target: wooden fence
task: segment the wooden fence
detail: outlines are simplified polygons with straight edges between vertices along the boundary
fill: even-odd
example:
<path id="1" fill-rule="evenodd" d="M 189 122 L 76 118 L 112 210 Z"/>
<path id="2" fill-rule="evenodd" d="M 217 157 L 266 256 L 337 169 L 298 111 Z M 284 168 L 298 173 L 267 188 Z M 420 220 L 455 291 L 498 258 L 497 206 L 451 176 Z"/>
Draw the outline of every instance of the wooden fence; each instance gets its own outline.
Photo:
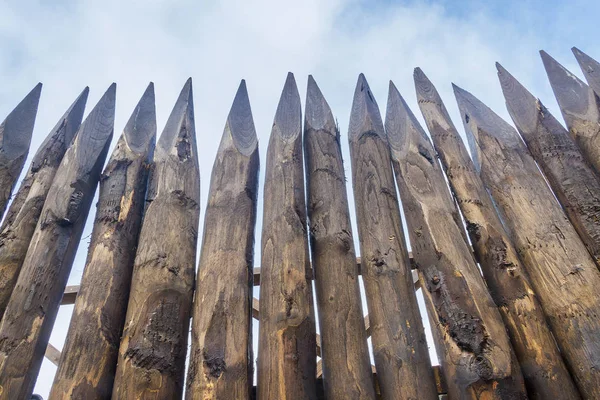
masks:
<path id="1" fill-rule="evenodd" d="M 87 87 L 60 119 L 37 152 L 19 189 L 12 193 L 28 153 L 42 84 L 37 85 L 0 126 L 0 270 L 0 399 L 30 399 L 44 355 L 58 366 L 50 399 L 177 399 L 263 399 L 560 399 L 600 399 L 600 83 L 600 64 L 574 47 L 573 51 L 590 86 L 578 79 L 545 52 L 540 53 L 568 130 L 501 65 L 497 65 L 501 89 L 516 130 L 470 93 L 453 86 L 471 151 L 470 157 L 436 89 L 419 67 L 413 72 L 417 97 L 431 140 L 391 81 L 385 123 L 364 75 L 359 76 L 353 100 L 348 136 L 361 258 L 356 258 L 338 128 L 331 110 L 313 77 L 309 76 L 303 125 L 300 96 L 292 73 L 288 75 L 275 116 L 266 156 L 260 269 L 253 266 L 259 166 L 258 144 L 244 80 L 235 96 L 212 171 L 197 275 L 195 265 L 200 205 L 200 184 L 191 79 L 186 82 L 158 142 L 153 85 L 147 87 L 102 171 L 113 133 L 116 86 L 112 85 L 82 123 Z M 65 287 L 98 182 L 99 199 L 81 286 Z M 74 304 L 73 316 L 62 353 L 47 342 L 61 304 Z M 431 367 L 415 291 L 422 288 L 441 366 Z M 252 318 L 260 322 L 258 355 L 252 350 Z M 363 313 L 359 276 L 363 278 L 368 314 Z M 403 232 L 400 207 L 404 210 L 408 231 Z M 252 297 L 252 287 L 260 285 L 260 300 Z M 254 387 L 253 357 L 257 357 L 256 383 Z M 412 253 L 407 250 L 405 235 L 409 236 Z M 368 352 L 371 337 L 373 366 Z"/>

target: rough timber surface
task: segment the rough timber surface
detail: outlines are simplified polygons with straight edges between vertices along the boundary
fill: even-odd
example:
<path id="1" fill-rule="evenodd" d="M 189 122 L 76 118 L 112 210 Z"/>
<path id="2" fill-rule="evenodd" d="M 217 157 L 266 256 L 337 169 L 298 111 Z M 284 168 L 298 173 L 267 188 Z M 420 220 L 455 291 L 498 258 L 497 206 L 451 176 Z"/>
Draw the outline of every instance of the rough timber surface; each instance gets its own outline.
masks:
<path id="1" fill-rule="evenodd" d="M 572 50 L 589 85 L 593 90 L 596 94 L 596 95 L 600 97 L 600 63 L 596 60 L 588 55 L 577 48 L 573 46 Z"/>
<path id="2" fill-rule="evenodd" d="M 42 210 L 47 195 L 61 161 L 67 149 L 72 142 L 81 123 L 89 90 L 87 87 L 69 108 L 50 132 L 34 156 L 31 165 L 10 206 L 0 229 L 0 320 L 3 315 L 13 290 Z"/>
<path id="3" fill-rule="evenodd" d="M 339 132 L 331 110 L 312 76 L 308 77 L 304 133 L 304 149 L 306 157 L 309 224 L 313 266 L 319 315 L 324 388 L 327 398 L 332 400 L 359 399 L 364 400 L 376 398 L 364 324 L 358 279 L 358 273 L 351 226 Z"/>
<path id="4" fill-rule="evenodd" d="M 306 211 L 304 193 L 302 142 L 301 102 L 293 75 L 289 72 L 277 109 L 267 151 L 262 239 L 262 257 L 260 297 L 260 328 L 257 367 L 257 400 L 281 399 L 316 399 L 316 333 L 306 227 Z"/>
<path id="5" fill-rule="evenodd" d="M 422 71 L 418 68 L 413 72 L 419 107 L 425 120 L 454 196 L 466 221 L 468 233 L 490 293 L 502 316 L 520 365 L 529 397 L 541 400 L 550 398 L 577 399 L 579 395 L 566 368 L 548 325 L 540 303 L 532 288 L 523 265 L 495 210 L 494 205 L 478 174 L 468 153 L 436 89 Z"/>
<path id="6" fill-rule="evenodd" d="M 509 113 L 532 155 L 544 173 L 550 185 L 580 237 L 597 263 L 600 262 L 600 179 L 584 159 L 578 146 L 569 134 L 547 109 L 512 76 L 498 63 L 498 74 Z"/>
<path id="7" fill-rule="evenodd" d="M 0 326 L 0 400 L 28 399 L 31 395 L 72 265 L 94 194 L 108 150 L 113 132 L 116 84 L 112 84 L 79 129 L 74 142 L 65 154 L 49 191 L 20 273 Z"/>
<path id="8" fill-rule="evenodd" d="M 259 162 L 257 139 L 245 82 L 241 81 L 229 114 L 212 171 L 211 184 L 204 222 L 204 232 L 195 295 L 192 330 L 192 342 L 186 387 L 186 399 L 219 399 L 244 400 L 249 399 L 253 381 L 252 321 L 252 307 L 254 232 L 256 220 Z"/>
<path id="9" fill-rule="evenodd" d="M 124 323 L 134 258 L 142 219 L 149 167 L 156 138 L 156 119 L 154 103 L 154 90 L 152 82 L 146 90 L 125 127 L 123 133 L 119 139 L 100 180 L 99 197 L 87 260 L 62 354 L 49 399 L 110 399 L 112 391 L 120 339 Z"/>
<path id="10" fill-rule="evenodd" d="M 147 204 L 138 243 L 124 328 L 120 347 L 113 391 L 113 399 L 137 399 L 142 398 L 173 399 L 182 397 L 185 369 L 185 361 L 194 283 L 197 230 L 199 218 L 200 185 L 195 130 L 192 91 L 192 82 L 190 77 L 182 90 L 157 144 L 148 185 Z"/>
<path id="11" fill-rule="evenodd" d="M 25 163 L 28 154 L 38 107 L 42 84 L 38 83 L 28 94 L 15 108 L 0 125 L 0 219 L 2 218 L 14 187 Z"/>
<path id="12" fill-rule="evenodd" d="M 527 270 L 534 288 L 542 303 L 550 325 L 563 356 L 584 398 L 591 399 L 600 398 L 600 371 L 597 367 L 600 363 L 600 321 L 597 316 L 600 305 L 597 289 L 600 285 L 600 272 L 551 191 L 517 132 L 507 123 L 468 92 L 455 86 L 455 92 L 463 120 L 481 178 L 493 197 L 507 229 Z"/>
<path id="13" fill-rule="evenodd" d="M 452 216 L 455 206 L 429 139 L 394 85 L 390 83 L 385 126 L 396 178 L 406 217 L 414 258 L 423 280 L 424 295 L 429 298 L 431 326 L 439 331 L 435 336 L 441 340 L 436 344 L 451 397 L 480 399 L 527 398 L 522 375 L 497 307 L 490 296 L 469 248 Z"/>
<path id="14" fill-rule="evenodd" d="M 352 178 L 361 251 L 362 272 L 369 311 L 374 358 L 382 397 L 388 399 L 438 399 L 422 323 L 418 308 L 403 231 L 387 139 L 377 104 L 363 74 L 358 77 L 350 119 L 349 139 L 352 168 Z"/>

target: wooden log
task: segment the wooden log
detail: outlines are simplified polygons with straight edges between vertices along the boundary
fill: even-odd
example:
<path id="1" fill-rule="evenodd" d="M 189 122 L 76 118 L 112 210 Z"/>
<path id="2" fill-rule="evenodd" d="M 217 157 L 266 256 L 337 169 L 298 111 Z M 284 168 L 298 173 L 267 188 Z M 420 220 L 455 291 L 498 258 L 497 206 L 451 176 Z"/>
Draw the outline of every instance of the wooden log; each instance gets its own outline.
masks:
<path id="1" fill-rule="evenodd" d="M 289 72 L 275 116 L 267 152 L 263 207 L 262 260 L 260 295 L 260 323 L 257 368 L 257 400 L 279 399 L 316 399 L 316 383 L 315 324 L 306 225 L 303 170 L 301 103 L 294 77 Z"/>
<path id="2" fill-rule="evenodd" d="M 38 83 L 15 108 L 0 125 L 0 219 L 3 217 L 12 192 L 24 165 L 28 154 L 38 107 L 42 84 Z"/>
<path id="3" fill-rule="evenodd" d="M 552 89 L 560 107 L 562 115 L 570 134 L 578 145 L 581 152 L 591 166 L 595 169 L 596 173 L 600 173 L 600 100 L 591 88 L 542 50 L 540 52 Z"/>
<path id="4" fill-rule="evenodd" d="M 324 390 L 328 399 L 374 399 L 375 395 L 358 281 L 358 276 L 346 190 L 339 131 L 330 108 L 313 78 L 309 75 L 307 92 L 304 131 L 304 145 L 307 171 L 308 211 L 312 257 L 321 335 L 321 355 L 323 362 Z"/>
<path id="5" fill-rule="evenodd" d="M 535 291 L 539 297 L 562 354 L 584 398 L 600 398 L 600 371 L 597 367 L 600 363 L 600 321 L 597 315 L 600 305 L 597 289 L 600 285 L 600 272 L 558 203 L 517 132 L 507 123 L 469 93 L 455 86 L 455 93 L 472 149 L 472 153 L 481 178 L 493 197 L 507 229 L 527 270 Z"/>
<path id="6" fill-rule="evenodd" d="M 600 179 L 583 158 L 578 146 L 568 132 L 540 102 L 497 62 L 498 75 L 506 101 L 507 109 L 533 157 L 537 162 L 562 206 L 567 216 L 596 262 L 600 263 Z"/>
<path id="7" fill-rule="evenodd" d="M 253 264 L 259 166 L 258 144 L 245 82 L 242 80 L 230 111 L 212 171 L 211 184 L 204 223 L 204 233 L 196 287 L 192 331 L 192 345 L 186 385 L 186 399 L 249 399 L 253 384 L 252 319 Z"/>
<path id="8" fill-rule="evenodd" d="M 160 399 L 174 399 L 182 397 L 185 369 L 185 362 L 194 283 L 197 230 L 199 219 L 200 185 L 193 106 L 191 77 L 185 84 L 173 109 L 157 145 L 148 185 L 147 204 L 138 243 L 124 328 L 120 346 L 112 398 L 125 399 L 153 398 Z"/>
<path id="9" fill-rule="evenodd" d="M 29 169 L 9 208 L 0 230 L 0 320 L 3 315 L 15 285 L 49 190 L 63 156 L 73 140 L 82 120 L 89 90 L 87 86 L 50 132 L 34 156 Z"/>
<path id="10" fill-rule="evenodd" d="M 154 88 L 151 82 L 126 125 L 122 134 L 101 177 L 97 210 L 86 263 L 63 351 L 49 399 L 111 399 L 120 339 L 124 322 L 135 254 L 142 218 L 149 166 L 156 139 L 156 118 L 154 102 Z"/>
<path id="11" fill-rule="evenodd" d="M 436 337 L 442 340 L 435 344 L 442 364 L 451 397 L 458 399 L 476 398 L 495 399 L 509 398 L 518 399 L 527 399 L 523 378 L 499 312 L 488 291 L 477 266 L 454 218 L 455 206 L 429 139 L 393 83 L 390 81 L 385 127 L 391 151 L 391 158 L 406 218 L 414 259 L 423 278 L 423 293 L 431 304 L 429 316 L 432 328 L 438 330 Z"/>
<path id="12" fill-rule="evenodd" d="M 389 147 L 377 104 L 363 74 L 358 77 L 350 119 L 349 136 L 353 186 L 361 253 L 362 272 L 369 311 L 374 356 L 382 397 L 388 399 L 438 399 L 422 323 L 418 308 L 402 226 L 391 163 Z"/>
<path id="13" fill-rule="evenodd" d="M 81 240 L 81 236 L 113 134 L 116 85 L 113 83 L 80 127 L 73 143 L 65 153 L 49 191 L 20 273 L 0 326 L 0 399 L 27 399 L 31 395 L 74 259 Z"/>
<path id="14" fill-rule="evenodd" d="M 466 149 L 436 89 L 420 69 L 416 68 L 414 74 L 418 103 L 447 177 L 453 194 L 458 203 L 466 222 L 470 239 L 490 293 L 502 316 L 520 365 L 529 397 L 540 400 L 549 398 L 578 399 L 579 395 L 568 372 L 549 328 L 541 305 L 532 288 L 523 265 L 495 210 L 494 205 L 480 178 Z"/>
<path id="15" fill-rule="evenodd" d="M 596 94 L 596 95 L 600 97 L 600 63 L 588 55 L 577 48 L 573 46 L 572 50 L 589 85 L 593 90 Z"/>

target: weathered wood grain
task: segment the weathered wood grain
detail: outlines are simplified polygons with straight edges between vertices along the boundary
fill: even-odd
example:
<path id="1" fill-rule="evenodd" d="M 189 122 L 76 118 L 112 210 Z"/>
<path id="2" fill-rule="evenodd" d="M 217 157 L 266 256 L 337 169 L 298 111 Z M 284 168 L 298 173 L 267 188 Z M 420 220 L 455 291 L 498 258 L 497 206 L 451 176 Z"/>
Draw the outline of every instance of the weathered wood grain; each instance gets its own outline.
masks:
<path id="1" fill-rule="evenodd" d="M 582 154 L 597 173 L 600 173 L 600 100 L 592 89 L 545 52 L 541 50 L 540 54 L 552 88 L 559 105 L 562 115 L 570 134 L 576 142 Z"/>
<path id="2" fill-rule="evenodd" d="M 241 81 L 227 120 L 212 171 L 210 190 L 205 216 L 203 242 L 198 271 L 193 314 L 191 355 L 186 384 L 186 399 L 202 399 L 245 400 L 249 399 L 253 384 L 252 313 L 253 264 L 259 166 L 258 144 L 245 81 Z"/>
<path id="3" fill-rule="evenodd" d="M 452 191 L 466 221 L 468 233 L 490 293 L 502 316 L 520 365 L 529 397 L 540 400 L 552 398 L 577 399 L 579 395 L 568 372 L 549 328 L 541 305 L 532 288 L 523 265 L 495 210 L 494 204 L 485 188 L 437 90 L 421 70 L 417 67 L 413 73 L 419 106 L 427 125 Z"/>
<path id="4" fill-rule="evenodd" d="M 533 157 L 537 162 L 562 206 L 567 216 L 596 262 L 600 263 L 600 179 L 584 159 L 579 148 L 568 132 L 543 105 L 540 100 L 536 98 L 499 64 L 497 64 L 498 75 L 506 101 L 507 109 Z"/>
<path id="5" fill-rule="evenodd" d="M 263 207 L 262 256 L 260 299 L 260 324 L 257 369 L 257 400 L 281 399 L 316 399 L 316 385 L 315 322 L 306 230 L 306 216 L 303 169 L 301 103 L 293 75 L 289 72 L 276 113 L 267 152 Z"/>
<path id="6" fill-rule="evenodd" d="M 598 314 L 600 299 L 597 295 L 597 289 L 600 285 L 600 272 L 573 227 L 569 222 L 517 132 L 508 124 L 468 92 L 455 86 L 455 93 L 468 137 L 475 163 L 483 181 L 493 197 L 507 229 L 527 270 L 534 288 L 542 303 L 550 325 L 565 360 L 584 398 L 593 399 L 600 397 L 600 328 Z"/>
<path id="7" fill-rule="evenodd" d="M 42 84 L 38 83 L 15 108 L 0 125 L 0 219 L 3 217 L 7 204 L 27 158 L 31 140 L 38 107 Z"/>
<path id="8" fill-rule="evenodd" d="M 20 273 L 0 326 L 0 400 L 27 399 L 31 395 L 68 278 L 85 223 L 108 150 L 113 132 L 116 84 L 112 84 L 80 127 L 73 143 L 65 153 L 49 191 Z"/>
<path id="9" fill-rule="evenodd" d="M 154 102 L 154 90 L 152 82 L 146 90 L 125 127 L 100 179 L 99 198 L 86 264 L 62 354 L 49 399 L 111 399 L 120 339 L 124 323 L 135 252 L 142 219 L 149 167 L 156 138 L 156 118 Z"/>
<path id="10" fill-rule="evenodd" d="M 589 85 L 593 90 L 596 94 L 596 95 L 600 97 L 600 63 L 588 55 L 577 48 L 573 46 L 572 50 Z"/>
<path id="11" fill-rule="evenodd" d="M 387 139 L 377 104 L 363 74 L 358 77 L 350 118 L 349 139 L 352 168 L 352 177 L 361 253 L 362 272 L 369 311 L 374 356 L 378 379 L 383 399 L 437 399 L 437 395 L 421 319 L 417 303 L 403 231 Z"/>
<path id="12" fill-rule="evenodd" d="M 50 132 L 34 156 L 29 169 L 10 206 L 0 229 L 0 320 L 3 315 L 13 290 L 42 210 L 47 195 L 61 161 L 67 149 L 72 142 L 81 123 L 89 90 L 87 87 L 69 108 Z"/>
<path id="13" fill-rule="evenodd" d="M 306 159 L 308 211 L 312 257 L 320 324 L 324 385 L 326 397 L 333 400 L 358 399 L 374 399 L 375 395 L 359 289 L 358 276 L 350 219 L 339 133 L 331 110 L 312 76 L 308 77 L 304 131 L 304 148 Z"/>
<path id="14" fill-rule="evenodd" d="M 182 396 L 190 318 L 195 274 L 195 262 L 200 195 L 200 181 L 194 119 L 191 77 L 185 84 L 173 109 L 156 147 L 153 166 L 149 178 L 146 209 L 138 243 L 124 328 L 120 347 L 113 391 L 113 399 L 176 399 Z"/>
<path id="15" fill-rule="evenodd" d="M 523 378 L 500 315 L 487 289 L 469 248 L 460 233 L 460 228 L 452 217 L 455 206 L 429 139 L 393 83 L 390 83 L 385 124 L 388 141 L 390 145 L 392 162 L 405 214 L 415 262 L 424 279 L 424 295 L 428 297 L 433 307 L 429 316 L 433 329 L 441 330 L 436 336 L 443 340 L 436 344 L 451 396 L 455 398 L 473 398 L 500 399 L 504 398 L 525 399 L 526 395 Z"/>

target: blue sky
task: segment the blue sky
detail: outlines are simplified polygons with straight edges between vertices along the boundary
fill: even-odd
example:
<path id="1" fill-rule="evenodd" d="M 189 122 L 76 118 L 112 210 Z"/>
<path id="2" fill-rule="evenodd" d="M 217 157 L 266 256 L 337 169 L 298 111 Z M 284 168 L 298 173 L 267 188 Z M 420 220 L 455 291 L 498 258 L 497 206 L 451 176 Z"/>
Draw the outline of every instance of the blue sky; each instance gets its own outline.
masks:
<path id="1" fill-rule="evenodd" d="M 359 72 L 365 73 L 382 111 L 385 112 L 388 81 L 392 79 L 419 119 L 412 80 L 412 69 L 419 65 L 438 88 L 457 126 L 462 131 L 450 83 L 455 83 L 470 91 L 509 121 L 493 62 L 498 61 L 549 107 L 550 111 L 561 119 L 537 51 L 544 49 L 578 76 L 582 76 L 569 48 L 576 46 L 596 58 L 600 58 L 598 31 L 599 2 L 591 0 L 557 1 L 378 1 L 338 0 L 274 1 L 270 0 L 178 1 L 155 0 L 123 2 L 117 0 L 52 2 L 24 0 L 0 2 L 0 119 L 4 117 L 39 80 L 44 83 L 34 135 L 31 155 L 68 106 L 86 85 L 90 86 L 88 112 L 112 81 L 118 82 L 115 141 L 149 81 L 155 81 L 159 133 L 163 126 L 181 87 L 189 75 L 193 77 L 202 186 L 202 217 L 206 202 L 210 173 L 227 114 L 240 79 L 246 78 L 259 139 L 261 159 L 264 160 L 272 120 L 287 71 L 294 71 L 303 99 L 308 73 L 313 74 L 339 121 L 348 178 L 350 172 L 346 135 L 354 86 Z M 78 284 L 83 268 L 91 227 L 88 223 L 68 284 Z M 72 307 L 62 307 L 50 342 L 61 349 Z M 36 391 L 46 397 L 54 373 L 54 367 L 45 360 Z M 260 238 L 260 215 L 256 241 Z M 261 258 L 257 245 L 257 264 Z"/>

